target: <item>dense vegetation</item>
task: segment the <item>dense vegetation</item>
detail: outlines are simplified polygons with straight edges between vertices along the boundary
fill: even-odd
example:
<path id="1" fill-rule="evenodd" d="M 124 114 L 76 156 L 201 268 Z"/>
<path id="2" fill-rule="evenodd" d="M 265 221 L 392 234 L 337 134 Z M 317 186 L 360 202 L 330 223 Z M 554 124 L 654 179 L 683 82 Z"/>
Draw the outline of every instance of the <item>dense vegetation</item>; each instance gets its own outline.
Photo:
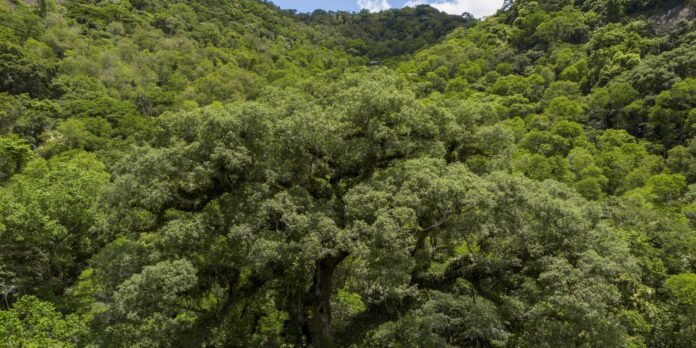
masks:
<path id="1" fill-rule="evenodd" d="M 642 0 L 518 0 L 486 20 L 446 15 L 426 6 L 380 13 L 295 13 L 255 0 L 80 0 L 23 2 L 0 1 L 0 347 L 696 347 L 696 20 L 694 1 Z"/>
<path id="2" fill-rule="evenodd" d="M 298 18 L 304 22 L 322 31 L 331 33 L 332 40 L 339 40 L 343 50 L 352 54 L 365 55 L 374 59 L 395 58 L 408 54 L 435 43 L 449 32 L 458 27 L 466 27 L 474 23 L 475 19 L 469 14 L 458 16 L 445 14 L 429 6 L 418 6 L 395 10 L 372 13 L 365 11 L 358 13 L 316 11 L 310 14 L 297 14 Z"/>

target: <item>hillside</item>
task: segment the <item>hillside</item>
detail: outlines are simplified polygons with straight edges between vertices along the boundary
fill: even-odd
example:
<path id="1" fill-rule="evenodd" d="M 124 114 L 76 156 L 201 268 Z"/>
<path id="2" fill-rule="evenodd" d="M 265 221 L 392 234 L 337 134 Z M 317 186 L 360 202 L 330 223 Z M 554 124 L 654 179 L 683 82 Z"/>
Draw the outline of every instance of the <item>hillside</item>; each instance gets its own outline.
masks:
<path id="1" fill-rule="evenodd" d="M 323 32 L 330 32 L 332 38 L 345 38 L 348 40 L 342 44 L 342 49 L 354 55 L 364 55 L 374 59 L 399 58 L 436 43 L 448 33 L 456 28 L 467 28 L 476 21 L 471 15 L 464 16 L 448 15 L 428 6 L 418 6 L 373 13 L 365 11 L 354 14 L 343 12 L 329 12 L 318 10 L 310 14 L 298 14 L 299 19 L 315 28 L 319 28 Z"/>
<path id="2" fill-rule="evenodd" d="M 487 19 L 447 15 L 427 6 L 374 13 L 323 12 L 300 14 L 256 0 L 70 0 L 0 1 L 0 236 L 0 347 L 695 347 L 696 321 L 696 2 L 663 0 L 515 0 Z"/>

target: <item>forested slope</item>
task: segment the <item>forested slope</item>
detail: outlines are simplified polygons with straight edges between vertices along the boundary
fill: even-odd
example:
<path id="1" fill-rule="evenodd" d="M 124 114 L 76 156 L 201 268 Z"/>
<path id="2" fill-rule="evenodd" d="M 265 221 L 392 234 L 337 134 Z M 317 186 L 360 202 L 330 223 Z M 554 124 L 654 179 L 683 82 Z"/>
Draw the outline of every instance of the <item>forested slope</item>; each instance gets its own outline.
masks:
<path id="1" fill-rule="evenodd" d="M 18 2 L 1 0 L 0 15 L 0 347 L 696 347 L 696 121 L 696 5 L 691 1 L 641 0 L 517 0 L 496 15 L 482 20 L 446 15 L 426 6 L 371 14 L 281 11 L 270 3 L 248 0 Z"/>

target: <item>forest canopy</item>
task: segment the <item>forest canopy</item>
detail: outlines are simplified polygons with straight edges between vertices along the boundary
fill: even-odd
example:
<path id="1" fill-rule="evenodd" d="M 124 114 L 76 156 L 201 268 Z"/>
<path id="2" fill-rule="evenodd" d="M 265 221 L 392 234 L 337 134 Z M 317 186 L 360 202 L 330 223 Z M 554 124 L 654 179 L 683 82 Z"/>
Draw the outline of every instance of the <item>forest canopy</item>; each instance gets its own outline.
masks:
<path id="1" fill-rule="evenodd" d="M 425 5 L 373 13 L 325 12 L 301 14 L 257 0 L 49 0 L 0 2 L 0 347 L 695 347 L 696 323 L 696 2 L 674 0 L 515 0 L 487 19 L 449 15 Z"/>

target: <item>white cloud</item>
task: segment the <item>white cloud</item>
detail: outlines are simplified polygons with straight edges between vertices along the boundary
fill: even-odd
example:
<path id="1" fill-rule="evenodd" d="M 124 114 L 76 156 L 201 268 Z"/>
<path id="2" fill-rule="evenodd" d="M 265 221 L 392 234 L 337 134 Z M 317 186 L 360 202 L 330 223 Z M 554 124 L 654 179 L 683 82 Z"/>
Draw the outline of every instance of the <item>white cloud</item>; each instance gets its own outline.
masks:
<path id="1" fill-rule="evenodd" d="M 481 17 L 493 15 L 497 10 L 501 8 L 503 4 L 503 0 L 410 0 L 403 6 L 414 6 L 424 4 L 428 4 L 433 7 L 446 13 L 459 15 L 468 12 L 477 17 Z"/>
<path id="2" fill-rule="evenodd" d="M 360 9 L 366 9 L 372 12 L 377 12 L 390 9 L 392 7 L 387 0 L 357 0 L 357 4 Z"/>

